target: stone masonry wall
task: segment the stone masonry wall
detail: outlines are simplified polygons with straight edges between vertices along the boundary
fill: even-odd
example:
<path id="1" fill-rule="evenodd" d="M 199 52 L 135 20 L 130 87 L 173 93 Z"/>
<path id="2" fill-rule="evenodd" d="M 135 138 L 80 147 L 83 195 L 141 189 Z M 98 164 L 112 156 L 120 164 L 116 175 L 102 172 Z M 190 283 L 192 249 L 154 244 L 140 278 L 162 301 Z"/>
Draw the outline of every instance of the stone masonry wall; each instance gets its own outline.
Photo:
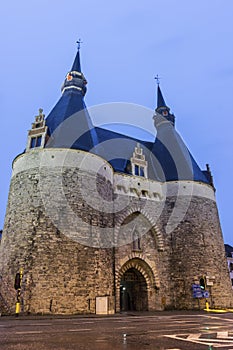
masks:
<path id="1" fill-rule="evenodd" d="M 24 312 L 39 313 L 72 313 L 81 312 L 86 313 L 95 312 L 95 297 L 100 296 L 107 296 L 111 299 L 114 293 L 114 287 L 112 249 L 107 247 L 102 249 L 97 248 L 99 236 L 97 230 L 99 225 L 103 225 L 107 222 L 111 229 L 111 217 L 98 216 L 96 209 L 91 210 L 77 187 L 77 170 L 56 165 L 50 168 L 38 161 L 38 152 L 23 155 L 19 162 L 24 161 L 23 166 L 16 164 L 13 172 L 0 254 L 1 277 L 13 291 L 14 277 L 21 267 L 24 270 L 22 288 L 23 308 Z M 10 302 L 13 313 L 15 301 L 3 287 L 2 296 Z M 57 189 L 61 184 L 65 195 L 61 197 Z M 81 219 L 74 223 L 74 216 Z M 86 172 L 85 177 L 88 184 L 88 176 Z M 56 157 L 56 152 L 52 152 L 52 156 Z M 63 200 L 68 196 L 67 204 Z M 87 244 L 82 244 L 82 237 Z M 90 186 L 93 180 L 89 180 Z M 93 221 L 91 226 L 89 220 Z"/>
<path id="2" fill-rule="evenodd" d="M 203 276 L 207 277 L 207 290 L 210 294 L 209 302 L 212 307 L 232 307 L 233 303 L 233 294 L 231 290 L 229 275 L 227 270 L 224 245 L 219 220 L 216 203 L 209 199 L 201 197 L 192 197 L 189 207 L 185 216 L 176 229 L 166 237 L 170 242 L 170 287 L 173 292 L 173 307 L 178 308 L 205 308 L 205 299 L 196 300 L 192 296 L 191 284 L 199 284 L 200 278 Z M 165 223 L 169 212 L 169 208 L 176 199 L 171 197 L 167 201 L 164 213 L 161 217 Z M 208 286 L 208 281 L 213 282 L 213 286 Z"/>
<path id="3" fill-rule="evenodd" d="M 190 309 L 204 307 L 204 299 L 199 301 L 193 298 L 191 287 L 193 283 L 198 283 L 202 275 L 211 277 L 214 285 L 209 287 L 211 306 L 231 306 L 233 298 L 225 256 L 221 230 L 213 190 L 209 185 L 188 182 L 164 184 L 142 178 L 118 174 L 114 175 L 112 168 L 106 161 L 92 154 L 74 150 L 44 149 L 29 152 L 15 159 L 2 240 L 0 247 L 0 273 L 3 283 L 0 284 L 0 293 L 14 312 L 14 277 L 17 271 L 23 267 L 22 299 L 24 311 L 32 313 L 94 313 L 96 296 L 109 296 L 111 306 L 109 312 L 119 311 L 120 303 L 119 298 L 121 277 L 127 268 L 134 267 L 139 270 L 147 281 L 149 310 L 157 310 L 167 308 Z M 139 232 L 141 241 L 140 249 L 135 249 L 132 237 L 134 230 Z"/>

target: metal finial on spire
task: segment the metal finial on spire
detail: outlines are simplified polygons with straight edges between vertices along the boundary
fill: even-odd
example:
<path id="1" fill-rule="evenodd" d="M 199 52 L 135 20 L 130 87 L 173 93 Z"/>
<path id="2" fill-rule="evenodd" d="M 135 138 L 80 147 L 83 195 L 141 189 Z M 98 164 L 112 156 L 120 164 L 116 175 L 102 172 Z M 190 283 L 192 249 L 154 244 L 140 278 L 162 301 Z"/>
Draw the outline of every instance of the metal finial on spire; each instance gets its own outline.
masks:
<path id="1" fill-rule="evenodd" d="M 76 42 L 78 45 L 78 52 L 80 50 L 81 44 L 82 43 L 83 43 L 80 38 L 79 38 L 77 42 Z"/>
<path id="2" fill-rule="evenodd" d="M 161 79 L 158 74 L 157 74 L 155 78 L 154 78 L 157 82 L 158 86 L 160 83 L 160 79 Z"/>

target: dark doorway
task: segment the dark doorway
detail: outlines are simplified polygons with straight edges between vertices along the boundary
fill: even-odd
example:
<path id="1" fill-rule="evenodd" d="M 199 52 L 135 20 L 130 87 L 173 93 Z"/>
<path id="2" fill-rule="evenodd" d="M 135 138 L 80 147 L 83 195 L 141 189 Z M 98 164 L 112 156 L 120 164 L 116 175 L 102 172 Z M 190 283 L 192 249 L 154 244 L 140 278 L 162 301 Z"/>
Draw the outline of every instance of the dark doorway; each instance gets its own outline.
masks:
<path id="1" fill-rule="evenodd" d="M 120 285 L 120 305 L 121 311 L 144 311 L 148 310 L 148 304 L 147 285 L 146 281 L 143 275 L 139 271 L 134 268 L 130 268 L 130 269 L 126 271 L 122 277 Z"/>

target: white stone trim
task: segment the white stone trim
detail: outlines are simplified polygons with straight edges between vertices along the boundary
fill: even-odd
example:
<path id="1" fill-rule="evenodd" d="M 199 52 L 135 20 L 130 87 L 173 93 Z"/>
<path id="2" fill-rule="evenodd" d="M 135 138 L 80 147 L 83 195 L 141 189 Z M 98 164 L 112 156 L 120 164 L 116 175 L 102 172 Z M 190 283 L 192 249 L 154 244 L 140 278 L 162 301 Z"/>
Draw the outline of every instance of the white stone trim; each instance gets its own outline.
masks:
<path id="1" fill-rule="evenodd" d="M 95 160 L 99 166 L 102 166 L 103 175 L 113 183 L 114 190 L 116 194 L 126 195 L 130 196 L 130 188 L 135 188 L 135 198 L 137 192 L 139 198 L 142 197 L 142 190 L 148 191 L 148 200 L 164 201 L 166 198 L 180 196 L 195 196 L 209 199 L 215 202 L 216 201 L 214 189 L 209 185 L 201 182 L 189 181 L 174 181 L 163 183 L 141 177 L 119 173 L 114 173 L 112 166 L 105 160 L 99 156 L 85 151 L 60 148 L 40 148 L 38 147 L 33 149 L 33 152 L 27 152 L 16 157 L 13 163 L 13 176 L 20 172 L 33 168 L 38 168 L 41 164 L 43 157 L 43 161 L 47 160 L 51 166 L 61 166 L 63 160 L 66 159 L 66 166 L 77 167 L 77 163 L 84 157 L 89 161 L 93 162 Z M 118 190 L 117 186 L 121 186 L 122 190 Z M 57 157 L 52 158 L 53 154 Z"/>
<path id="2" fill-rule="evenodd" d="M 70 88 L 76 89 L 80 91 L 84 90 L 83 89 L 79 87 L 72 85 L 65 87 L 62 89 L 62 94 L 65 90 L 72 89 Z"/>
<path id="3" fill-rule="evenodd" d="M 99 156 L 91 153 L 80 150 L 59 148 L 42 148 L 36 147 L 33 152 L 29 152 L 23 153 L 16 157 L 13 162 L 13 170 L 12 177 L 21 172 L 34 168 L 40 168 L 40 166 L 45 166 L 46 164 L 52 167 L 61 167 L 65 159 L 65 167 L 73 167 L 77 168 L 79 163 L 85 158 L 88 161 L 92 163 L 95 162 L 101 169 L 101 173 L 104 173 L 107 179 L 112 179 L 113 173 L 113 169 L 111 165 L 105 160 Z"/>

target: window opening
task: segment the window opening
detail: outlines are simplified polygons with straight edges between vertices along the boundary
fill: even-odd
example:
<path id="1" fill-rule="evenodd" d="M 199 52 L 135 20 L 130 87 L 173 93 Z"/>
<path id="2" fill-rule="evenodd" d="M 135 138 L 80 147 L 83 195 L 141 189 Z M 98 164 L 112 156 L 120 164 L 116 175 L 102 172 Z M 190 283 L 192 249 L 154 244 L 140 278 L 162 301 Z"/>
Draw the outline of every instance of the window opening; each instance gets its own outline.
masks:
<path id="1" fill-rule="evenodd" d="M 139 233 L 136 229 L 133 233 L 133 250 L 141 250 L 141 241 Z"/>

